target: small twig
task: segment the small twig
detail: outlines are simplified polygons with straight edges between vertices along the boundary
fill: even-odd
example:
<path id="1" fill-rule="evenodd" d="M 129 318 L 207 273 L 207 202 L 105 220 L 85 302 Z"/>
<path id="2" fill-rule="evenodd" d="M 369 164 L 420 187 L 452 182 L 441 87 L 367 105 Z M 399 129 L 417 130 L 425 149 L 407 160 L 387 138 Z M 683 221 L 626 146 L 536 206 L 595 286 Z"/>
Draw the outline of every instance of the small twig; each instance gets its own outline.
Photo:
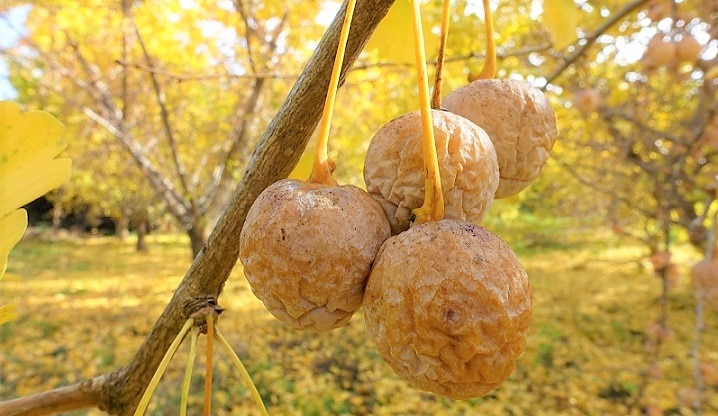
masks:
<path id="1" fill-rule="evenodd" d="M 246 49 L 248 60 L 253 74 L 256 74 L 257 68 L 254 58 L 254 54 L 251 37 L 250 35 L 255 33 L 255 30 L 252 30 L 249 21 L 249 17 L 245 9 L 244 1 L 238 0 L 236 3 L 236 8 L 238 12 L 242 18 L 244 25 L 245 29 Z"/>
<path id="2" fill-rule="evenodd" d="M 175 80 L 179 82 L 212 80 L 225 79 L 272 79 L 295 80 L 298 78 L 298 74 L 264 73 L 238 74 L 223 73 L 201 74 L 180 74 L 165 70 L 152 66 L 129 62 L 125 60 L 116 60 L 115 63 L 124 67 L 133 68 Z"/>
<path id="3" fill-rule="evenodd" d="M 538 44 L 540 45 L 527 46 L 523 48 L 501 52 L 497 51 L 496 56 L 498 60 L 519 56 L 528 55 L 533 53 L 546 51 L 551 48 L 551 44 Z M 413 63 L 383 61 L 381 62 L 361 63 L 353 66 L 350 71 L 357 71 L 378 68 L 413 68 Z M 482 52 L 472 52 L 464 54 L 458 54 L 444 58 L 444 63 L 464 62 L 469 60 L 478 58 L 485 59 L 487 55 Z M 433 61 L 427 61 L 426 65 L 431 66 L 437 63 Z"/>
<path id="4" fill-rule="evenodd" d="M 436 63 L 434 87 L 431 102 L 431 109 L 441 109 L 441 91 L 442 81 L 443 65 L 445 58 L 445 51 L 447 42 L 450 18 L 450 0 L 443 0 L 442 13 L 442 20 L 440 36 L 440 45 Z"/>
<path id="5" fill-rule="evenodd" d="M 160 117 L 162 124 L 170 149 L 177 176 L 188 201 L 191 211 L 196 219 L 200 216 L 194 199 L 192 195 L 193 190 L 187 178 L 187 172 L 180 156 L 177 142 L 170 120 L 169 111 L 167 107 L 166 96 L 155 73 L 150 72 L 150 77 L 155 95 L 155 97 L 160 109 Z M 130 14 L 128 17 L 136 36 L 147 65 L 152 67 L 152 59 L 139 30 L 132 16 Z"/>
<path id="6" fill-rule="evenodd" d="M 544 89 L 566 70 L 572 64 L 585 53 L 588 48 L 606 31 L 620 20 L 649 1 L 650 0 L 636 0 L 627 4 L 607 19 L 594 31 L 584 39 L 585 43 L 575 48 L 574 52 L 567 56 L 562 64 L 546 77 L 546 82 L 542 88 Z"/>
<path id="7" fill-rule="evenodd" d="M 695 312 L 696 316 L 695 321 L 695 333 L 694 340 L 691 351 L 691 356 L 694 363 L 694 379 L 697 393 L 694 400 L 693 406 L 695 414 L 699 416 L 701 413 L 702 403 L 702 394 L 705 387 L 702 377 L 700 365 L 700 352 L 701 338 L 705 328 L 703 300 L 701 295 L 695 294 L 696 303 L 695 306 Z"/>

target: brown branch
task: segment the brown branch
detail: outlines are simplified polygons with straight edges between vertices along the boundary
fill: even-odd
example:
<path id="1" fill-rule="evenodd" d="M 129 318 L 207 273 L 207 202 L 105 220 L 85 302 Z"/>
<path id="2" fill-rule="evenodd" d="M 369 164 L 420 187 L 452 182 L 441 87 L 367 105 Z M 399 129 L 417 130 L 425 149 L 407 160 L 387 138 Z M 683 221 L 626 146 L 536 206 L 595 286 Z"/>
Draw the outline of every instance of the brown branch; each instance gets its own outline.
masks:
<path id="1" fill-rule="evenodd" d="M 251 28 L 249 21 L 249 17 L 247 12 L 243 1 L 237 0 L 235 6 L 243 21 L 245 29 L 245 34 L 247 54 L 248 60 L 253 74 L 257 73 L 257 68 L 256 64 L 254 60 L 254 56 L 252 44 L 251 35 L 256 35 L 256 31 Z"/>
<path id="2" fill-rule="evenodd" d="M 0 414 L 8 416 L 37 416 L 65 412 L 98 406 L 100 397 L 100 388 L 102 385 L 102 378 L 97 378 L 68 386 L 15 399 L 4 402 L 0 402 Z"/>
<path id="3" fill-rule="evenodd" d="M 252 80 L 259 79 L 275 79 L 296 80 L 299 74 L 285 74 L 268 72 L 268 73 L 234 74 L 226 73 L 202 74 L 182 74 L 176 73 L 152 66 L 130 62 L 124 59 L 114 61 L 119 65 L 153 73 L 157 75 L 172 79 L 179 82 L 212 80 L 221 79 L 248 79 Z"/>
<path id="4" fill-rule="evenodd" d="M 577 46 L 571 54 L 565 58 L 564 62 L 550 74 L 546 78 L 546 82 L 542 88 L 544 89 L 558 77 L 572 64 L 585 53 L 588 48 L 604 33 L 611 27 L 619 21 L 635 10 L 647 3 L 650 0 L 636 0 L 627 4 L 607 19 L 594 31 L 584 39 L 585 43 L 583 45 Z"/>
<path id="5" fill-rule="evenodd" d="M 187 176 L 186 170 L 179 154 L 179 150 L 172 126 L 169 119 L 169 112 L 167 108 L 166 96 L 154 72 L 149 72 L 156 100 L 160 109 L 160 118 L 162 122 L 162 126 L 169 145 L 173 163 L 175 167 L 177 176 L 187 199 L 188 205 L 196 219 L 199 215 L 196 204 L 192 194 L 193 189 L 190 186 Z M 131 14 L 127 14 L 129 20 L 141 49 L 147 66 L 152 66 L 152 59 L 139 30 Z"/>
<path id="6" fill-rule="evenodd" d="M 527 55 L 533 53 L 546 51 L 551 48 L 551 44 L 539 44 L 541 45 L 529 46 L 518 49 L 501 52 L 497 52 L 496 57 L 498 60 L 518 56 Z M 388 62 L 383 62 L 366 62 L 353 66 L 351 71 L 355 71 L 379 68 L 404 67 L 413 69 L 414 63 Z M 464 54 L 444 58 L 444 63 L 463 62 L 471 59 L 480 58 L 485 58 L 485 54 L 481 52 L 472 52 Z M 426 64 L 430 67 L 436 65 L 436 61 L 427 61 Z"/>
<path id="7" fill-rule="evenodd" d="M 85 406 L 95 405 L 111 414 L 127 415 L 131 414 L 167 348 L 191 312 L 209 296 L 218 296 L 237 260 L 239 249 L 239 235 L 248 209 L 262 190 L 275 181 L 288 175 L 298 161 L 321 115 L 326 87 L 328 83 L 345 7 L 344 5 L 329 28 L 277 115 L 267 128 L 242 180 L 237 187 L 230 202 L 208 241 L 194 261 L 166 308 L 128 365 L 111 373 L 88 381 L 99 384 L 99 400 L 88 401 Z M 378 23 L 386 14 L 394 0 L 363 0 L 358 3 L 354 13 L 352 35 L 348 43 L 342 75 L 344 77 Z M 0 402 L 0 414 L 7 415 L 8 402 Z M 49 414 L 49 411 L 40 412 L 37 405 L 35 415 Z"/>
<path id="8" fill-rule="evenodd" d="M 634 125 L 640 129 L 655 136 L 668 140 L 674 143 L 686 145 L 688 144 L 676 136 L 663 131 L 652 128 L 634 117 L 614 109 L 605 107 L 601 109 L 600 114 L 604 119 L 617 118 L 626 121 Z"/>
<path id="9" fill-rule="evenodd" d="M 230 134 L 232 138 L 231 146 L 222 161 L 217 167 L 214 181 L 206 193 L 205 202 L 206 211 L 210 218 L 216 218 L 222 212 L 218 212 L 227 201 L 232 192 L 233 182 L 233 176 L 230 170 L 231 162 L 237 161 L 240 157 L 240 151 L 247 138 L 251 125 L 255 120 L 255 114 L 260 104 L 261 95 L 266 80 L 258 77 L 253 83 L 252 90 L 243 107 L 238 107 L 234 116 L 234 120 L 241 120 L 239 126 L 235 126 Z M 288 15 L 286 13 L 273 32 L 268 43 L 268 54 L 275 54 L 278 46 L 278 40 L 286 24 Z M 249 34 L 248 17 L 243 14 Z M 253 69 L 255 64 L 252 64 Z"/>

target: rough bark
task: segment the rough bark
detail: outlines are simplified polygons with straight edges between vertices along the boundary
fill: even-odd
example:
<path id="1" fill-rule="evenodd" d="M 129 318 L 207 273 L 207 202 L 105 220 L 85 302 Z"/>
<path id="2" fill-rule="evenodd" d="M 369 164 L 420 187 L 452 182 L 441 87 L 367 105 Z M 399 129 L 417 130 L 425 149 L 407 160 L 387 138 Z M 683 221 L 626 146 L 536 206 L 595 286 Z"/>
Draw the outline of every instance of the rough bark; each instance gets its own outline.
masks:
<path id="1" fill-rule="evenodd" d="M 180 284 L 166 308 L 128 365 L 113 372 L 85 382 L 91 389 L 86 394 L 94 399 L 84 407 L 95 405 L 110 414 L 131 415 L 143 392 L 169 345 L 187 318 L 196 310 L 207 305 L 207 299 L 218 297 L 225 282 L 236 262 L 239 250 L 239 234 L 249 208 L 260 192 L 273 182 L 287 176 L 296 164 L 320 118 L 345 8 L 345 4 L 331 25 L 273 121 L 269 125 L 251 159 L 247 169 L 217 225 Z M 364 0 L 357 3 L 342 73 L 342 80 L 377 25 L 385 15 L 394 0 Z M 49 412 L 21 413 L 9 413 L 8 402 L 0 403 L 0 415 L 41 415 Z M 53 392 L 46 392 L 37 396 L 49 395 Z"/>
<path id="2" fill-rule="evenodd" d="M 190 243 L 192 251 L 193 258 L 197 257 L 197 256 L 203 247 L 207 239 L 205 228 L 200 224 L 196 222 L 186 231 L 190 239 Z"/>
<path id="3" fill-rule="evenodd" d="M 71 411 L 91 407 L 96 407 L 99 403 L 100 398 L 99 391 L 104 380 L 101 376 L 96 378 L 57 389 L 49 392 L 41 393 L 3 402 L 0 402 L 0 414 L 11 416 L 37 416 Z"/>

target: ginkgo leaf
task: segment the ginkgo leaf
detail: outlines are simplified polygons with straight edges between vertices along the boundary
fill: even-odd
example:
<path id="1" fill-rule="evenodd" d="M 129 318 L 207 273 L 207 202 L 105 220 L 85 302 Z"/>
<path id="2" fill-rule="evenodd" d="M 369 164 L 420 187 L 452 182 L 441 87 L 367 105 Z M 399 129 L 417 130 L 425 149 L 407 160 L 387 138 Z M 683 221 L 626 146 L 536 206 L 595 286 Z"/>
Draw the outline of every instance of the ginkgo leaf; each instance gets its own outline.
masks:
<path id="1" fill-rule="evenodd" d="M 413 64 L 415 59 L 413 45 L 412 11 L 411 4 L 408 0 L 398 0 L 392 5 L 387 14 L 377 27 L 367 43 L 365 50 L 369 51 L 375 50 L 380 59 L 388 62 L 404 64 Z M 428 56 L 436 55 L 439 44 L 438 37 L 432 34 L 432 25 L 423 23 L 423 32 L 425 49 Z"/>
<path id="2" fill-rule="evenodd" d="M 0 103 L 0 215 L 4 215 L 32 201 L 51 190 L 58 187 L 70 177 L 70 158 L 53 159 L 68 146 L 59 139 L 63 129 L 62 124 L 49 114 L 41 111 L 29 111 L 23 114 L 17 104 L 6 101 Z"/>
<path id="3" fill-rule="evenodd" d="M 18 314 L 17 315 L 17 310 L 15 305 L 0 305 L 0 325 L 13 320 L 17 318 Z"/>
<path id="4" fill-rule="evenodd" d="M 65 149 L 66 144 L 59 139 L 64 128 L 61 123 L 49 114 L 41 111 L 22 112 L 16 103 L 0 101 L 0 278 L 4 274 L 10 250 L 19 242 L 27 226 L 27 212 L 19 208 L 58 186 L 69 179 L 71 162 L 68 158 L 54 159 L 57 155 Z M 14 305 L 0 306 L 0 324 L 15 318 L 17 314 Z"/>
<path id="5" fill-rule="evenodd" d="M 66 158 L 54 159 L 67 145 L 59 139 L 63 129 L 62 124 L 49 114 L 41 111 L 30 111 L 22 113 L 18 105 L 11 102 L 0 102 L 0 216 L 14 210 L 59 186 L 69 178 L 71 161 Z"/>
<path id="6" fill-rule="evenodd" d="M 576 32 L 579 21 L 579 15 L 577 7 L 572 0 L 543 0 L 543 24 L 548 29 L 551 34 L 553 45 L 555 49 L 562 49 L 573 43 L 576 39 Z"/>
<path id="7" fill-rule="evenodd" d="M 0 218 L 0 277 L 4 274 L 7 264 L 8 255 L 10 251 L 20 240 L 27 226 L 27 212 L 23 209 L 18 209 Z"/>

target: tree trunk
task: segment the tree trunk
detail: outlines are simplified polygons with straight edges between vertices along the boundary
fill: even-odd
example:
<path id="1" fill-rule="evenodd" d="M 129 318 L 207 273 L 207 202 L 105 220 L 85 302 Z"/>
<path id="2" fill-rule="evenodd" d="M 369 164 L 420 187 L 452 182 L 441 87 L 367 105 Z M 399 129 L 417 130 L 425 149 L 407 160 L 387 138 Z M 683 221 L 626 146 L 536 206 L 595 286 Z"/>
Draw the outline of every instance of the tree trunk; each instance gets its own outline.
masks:
<path id="1" fill-rule="evenodd" d="M 130 220 L 129 216 L 124 213 L 121 213 L 118 218 L 116 218 L 114 222 L 115 224 L 115 234 L 121 241 L 125 241 L 129 235 L 129 226 Z"/>
<path id="2" fill-rule="evenodd" d="M 192 257 L 195 258 L 199 253 L 202 249 L 207 241 L 207 234 L 204 226 L 196 222 L 187 232 L 190 238 L 190 242 L 192 251 Z"/>
<path id="3" fill-rule="evenodd" d="M 136 208 L 131 217 L 131 222 L 135 229 L 137 236 L 136 250 L 139 252 L 146 252 L 148 249 L 146 241 L 146 236 L 149 230 L 150 220 L 148 209 L 145 206 L 140 208 Z"/>
<path id="4" fill-rule="evenodd" d="M 136 225 L 137 241 L 136 248 L 137 252 L 147 252 L 148 248 L 146 240 L 146 236 L 148 232 L 149 225 L 149 221 L 145 220 Z"/>
<path id="5" fill-rule="evenodd" d="M 64 213 L 62 206 L 59 202 L 55 202 L 52 209 L 51 213 L 52 217 L 52 226 L 54 232 L 60 229 L 62 220 Z"/>

